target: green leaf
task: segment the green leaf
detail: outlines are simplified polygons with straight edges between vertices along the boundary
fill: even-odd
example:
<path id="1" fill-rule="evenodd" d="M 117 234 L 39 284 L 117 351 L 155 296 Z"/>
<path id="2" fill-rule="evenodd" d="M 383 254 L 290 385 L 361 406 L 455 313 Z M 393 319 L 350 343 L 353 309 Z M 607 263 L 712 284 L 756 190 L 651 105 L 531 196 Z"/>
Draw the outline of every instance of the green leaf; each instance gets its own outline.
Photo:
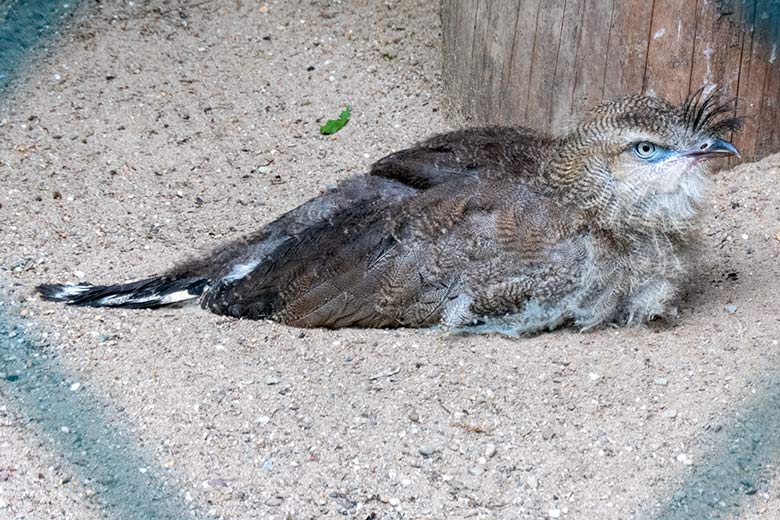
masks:
<path id="1" fill-rule="evenodd" d="M 325 124 L 320 127 L 320 133 L 324 135 L 330 135 L 334 134 L 340 130 L 349 122 L 351 115 L 351 110 L 350 106 L 346 106 L 344 110 L 340 114 L 338 119 L 332 120 L 328 120 Z"/>

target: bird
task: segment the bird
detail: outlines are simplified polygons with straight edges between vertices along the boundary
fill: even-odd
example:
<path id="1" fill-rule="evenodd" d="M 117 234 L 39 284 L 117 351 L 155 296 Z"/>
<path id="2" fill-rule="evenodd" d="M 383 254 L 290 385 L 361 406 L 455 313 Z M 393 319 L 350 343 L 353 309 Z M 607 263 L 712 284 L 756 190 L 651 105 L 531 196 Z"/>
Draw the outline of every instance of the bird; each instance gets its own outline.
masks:
<path id="1" fill-rule="evenodd" d="M 36 287 L 43 299 L 91 307 L 155 308 L 196 303 L 216 314 L 248 319 L 268 319 L 300 328 L 440 328 L 453 333 L 494 334 L 516 337 L 567 327 L 585 330 L 605 325 L 634 326 L 671 315 L 696 262 L 695 253 L 708 194 L 711 160 L 740 156 L 726 136 L 738 130 L 741 122 L 717 92 L 706 95 L 701 89 L 677 105 L 655 96 L 633 95 L 598 104 L 569 130 L 556 136 L 518 126 L 471 127 L 440 134 L 376 161 L 366 173 L 348 179 L 247 235 L 220 246 L 203 257 L 188 260 L 161 274 L 121 285 L 46 284 Z"/>

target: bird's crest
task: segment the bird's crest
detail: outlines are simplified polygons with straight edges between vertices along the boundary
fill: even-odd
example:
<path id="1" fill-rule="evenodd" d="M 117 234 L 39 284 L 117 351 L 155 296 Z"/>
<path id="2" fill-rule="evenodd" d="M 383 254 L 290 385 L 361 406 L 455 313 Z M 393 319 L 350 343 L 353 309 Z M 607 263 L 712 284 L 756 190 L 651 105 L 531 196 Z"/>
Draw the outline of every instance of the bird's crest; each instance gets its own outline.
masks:
<path id="1" fill-rule="evenodd" d="M 681 107 L 683 121 L 686 127 L 693 133 L 707 133 L 718 135 L 731 131 L 738 131 L 742 124 L 742 118 L 734 116 L 736 97 L 722 102 L 722 93 L 721 89 L 716 89 L 709 94 L 705 94 L 705 88 L 703 87 L 690 94 Z"/>

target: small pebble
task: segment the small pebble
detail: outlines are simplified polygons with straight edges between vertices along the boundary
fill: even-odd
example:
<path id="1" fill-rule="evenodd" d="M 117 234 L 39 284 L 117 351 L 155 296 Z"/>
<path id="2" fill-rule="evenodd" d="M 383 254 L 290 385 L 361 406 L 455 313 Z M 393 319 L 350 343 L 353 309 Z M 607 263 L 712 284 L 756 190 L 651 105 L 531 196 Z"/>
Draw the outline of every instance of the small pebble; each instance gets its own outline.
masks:
<path id="1" fill-rule="evenodd" d="M 468 470 L 469 474 L 473 476 L 480 476 L 484 471 L 482 468 L 478 467 L 474 466 L 476 467 L 470 467 Z"/>
<path id="2" fill-rule="evenodd" d="M 733 304 L 728 304 L 724 306 L 724 309 L 727 313 L 732 314 L 733 314 L 737 312 L 737 306 Z"/>
<path id="3" fill-rule="evenodd" d="M 70 385 L 70 390 L 75 392 L 79 390 L 81 385 L 77 382 Z"/>
<path id="4" fill-rule="evenodd" d="M 658 377 L 654 381 L 656 385 L 665 386 L 668 384 L 668 380 L 666 378 L 662 377 Z"/>
<path id="5" fill-rule="evenodd" d="M 418 412 L 414 410 L 410 412 L 408 416 L 409 420 L 413 422 L 419 422 L 420 418 L 418 413 L 416 413 Z"/>
<path id="6" fill-rule="evenodd" d="M 398 498 L 392 497 L 394 498 L 390 498 L 388 502 L 391 506 L 396 507 L 399 505 L 400 505 L 400 501 Z"/>
<path id="7" fill-rule="evenodd" d="M 419 453 L 425 457 L 429 457 L 433 455 L 435 451 L 433 447 L 427 444 L 421 444 L 418 448 Z"/>
<path id="8" fill-rule="evenodd" d="M 280 383 L 281 381 L 279 377 L 275 375 L 269 375 L 265 380 L 266 385 L 276 385 Z"/>
<path id="9" fill-rule="evenodd" d="M 561 511 L 557 509 L 550 509 L 548 512 L 548 517 L 552 519 L 556 519 L 561 517 Z"/>
<path id="10" fill-rule="evenodd" d="M 662 415 L 667 418 L 676 418 L 678 413 L 675 409 L 665 409 Z"/>
<path id="11" fill-rule="evenodd" d="M 219 478 L 214 478 L 208 480 L 204 482 L 204 487 L 217 488 L 224 488 L 229 486 L 226 480 Z"/>
<path id="12" fill-rule="evenodd" d="M 597 381 L 600 377 L 598 374 L 591 372 L 588 377 L 592 381 Z"/>
<path id="13" fill-rule="evenodd" d="M 273 497 L 266 501 L 266 505 L 274 507 L 280 506 L 283 502 L 283 499 L 280 497 Z"/>
<path id="14" fill-rule="evenodd" d="M 526 480 L 526 484 L 529 488 L 534 490 L 537 489 L 538 485 L 538 481 L 535 477 L 531 476 L 528 476 Z"/>
<path id="15" fill-rule="evenodd" d="M 686 465 L 690 465 L 693 463 L 691 459 L 687 456 L 687 454 L 682 453 L 678 455 L 677 454 L 676 460 Z"/>
<path id="16" fill-rule="evenodd" d="M 486 446 L 485 453 L 485 457 L 487 458 L 491 458 L 496 455 L 497 451 L 497 447 L 493 444 L 489 444 Z"/>

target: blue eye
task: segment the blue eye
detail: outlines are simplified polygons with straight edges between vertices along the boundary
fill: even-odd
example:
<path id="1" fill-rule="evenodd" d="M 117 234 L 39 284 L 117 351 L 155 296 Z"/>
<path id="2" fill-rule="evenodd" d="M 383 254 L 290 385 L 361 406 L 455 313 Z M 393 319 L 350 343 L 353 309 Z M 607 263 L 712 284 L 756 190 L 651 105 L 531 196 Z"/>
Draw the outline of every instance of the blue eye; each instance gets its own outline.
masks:
<path id="1" fill-rule="evenodd" d="M 633 145 L 634 154 L 641 159 L 650 161 L 651 160 L 663 158 L 663 148 L 659 147 L 652 142 L 644 141 Z"/>

